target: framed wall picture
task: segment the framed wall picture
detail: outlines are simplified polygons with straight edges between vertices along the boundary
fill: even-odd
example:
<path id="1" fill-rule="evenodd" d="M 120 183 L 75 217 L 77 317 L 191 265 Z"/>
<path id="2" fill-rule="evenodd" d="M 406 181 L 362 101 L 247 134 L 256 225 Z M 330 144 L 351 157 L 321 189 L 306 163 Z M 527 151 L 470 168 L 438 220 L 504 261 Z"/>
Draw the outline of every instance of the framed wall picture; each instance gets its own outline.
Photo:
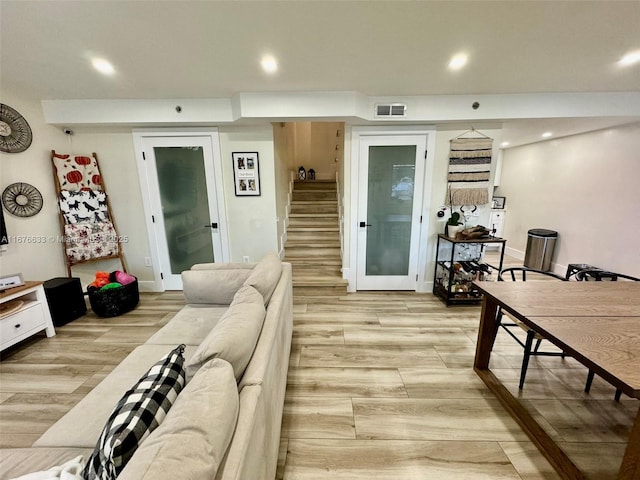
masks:
<path id="1" fill-rule="evenodd" d="M 260 190 L 259 165 L 258 152 L 232 152 L 234 177 L 235 191 L 235 196 L 260 196 Z"/>
<path id="2" fill-rule="evenodd" d="M 492 203 L 492 209 L 505 209 L 506 197 L 498 196 L 493 196 Z"/>

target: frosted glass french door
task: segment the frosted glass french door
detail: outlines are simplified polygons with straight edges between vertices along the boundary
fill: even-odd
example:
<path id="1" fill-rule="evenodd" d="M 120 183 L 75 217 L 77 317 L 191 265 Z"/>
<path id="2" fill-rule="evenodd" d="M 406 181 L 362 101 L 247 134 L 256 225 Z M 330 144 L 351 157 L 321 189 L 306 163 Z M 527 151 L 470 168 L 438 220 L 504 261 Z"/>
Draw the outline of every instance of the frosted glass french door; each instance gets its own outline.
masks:
<path id="1" fill-rule="evenodd" d="M 214 160 L 210 137 L 169 137 L 165 138 L 151 137 L 143 140 L 151 200 L 153 207 L 153 226 L 157 243 L 157 250 L 164 288 L 168 290 L 182 290 L 181 272 L 190 269 L 193 264 L 219 261 L 222 254 L 221 230 L 219 215 L 213 166 Z"/>
<path id="2" fill-rule="evenodd" d="M 415 290 L 417 283 L 418 248 L 425 166 L 426 137 L 421 135 L 363 137 L 360 144 L 359 167 L 358 221 L 357 290 Z"/>

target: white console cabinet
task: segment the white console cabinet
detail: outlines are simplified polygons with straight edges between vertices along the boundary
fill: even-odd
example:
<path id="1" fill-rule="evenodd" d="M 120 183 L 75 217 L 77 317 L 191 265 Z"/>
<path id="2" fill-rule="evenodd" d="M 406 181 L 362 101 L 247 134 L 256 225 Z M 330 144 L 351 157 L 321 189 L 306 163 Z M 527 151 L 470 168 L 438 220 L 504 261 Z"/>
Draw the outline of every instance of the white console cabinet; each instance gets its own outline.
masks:
<path id="1" fill-rule="evenodd" d="M 10 309 L 5 312 L 4 308 L 0 320 L 0 350 L 4 350 L 9 347 L 43 330 L 48 337 L 55 336 L 55 331 L 42 282 L 30 281 L 21 286 L 12 288 L 0 293 L 0 303 L 5 307 L 12 306 L 19 307 L 14 310 Z"/>
<path id="2" fill-rule="evenodd" d="M 488 228 L 491 231 L 495 230 L 493 234 L 494 236 L 503 238 L 504 234 L 504 223 L 505 219 L 506 211 L 501 209 L 495 209 L 491 210 Z M 489 244 L 486 248 L 493 250 L 498 250 L 503 247 L 499 244 Z"/>

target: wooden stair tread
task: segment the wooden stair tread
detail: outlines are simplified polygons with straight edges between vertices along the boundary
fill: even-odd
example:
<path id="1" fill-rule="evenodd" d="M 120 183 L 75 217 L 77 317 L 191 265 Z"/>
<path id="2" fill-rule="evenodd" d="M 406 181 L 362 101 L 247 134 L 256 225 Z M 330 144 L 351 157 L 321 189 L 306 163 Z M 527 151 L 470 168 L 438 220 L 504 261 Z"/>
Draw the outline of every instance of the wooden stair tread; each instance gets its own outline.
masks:
<path id="1" fill-rule="evenodd" d="M 316 237 L 310 238 L 306 237 L 302 238 L 298 238 L 294 236 L 289 236 L 285 245 L 285 249 L 287 246 L 300 248 L 299 247 L 312 243 L 318 243 L 324 246 L 340 246 L 338 235 L 330 237 Z"/>
<path id="2" fill-rule="evenodd" d="M 301 218 L 291 218 L 289 225 L 297 226 L 298 227 L 307 225 L 311 227 L 316 226 L 334 226 L 337 222 L 337 218 L 322 219 L 324 218 L 315 218 L 303 217 Z"/>
<path id="3" fill-rule="evenodd" d="M 309 296 L 328 295 L 345 295 L 348 282 L 342 278 L 341 267 L 342 267 L 338 205 L 336 195 L 337 190 L 333 181 L 323 183 L 316 181 L 295 181 L 287 230 L 287 240 L 284 247 L 286 261 L 292 264 L 292 282 L 296 293 Z"/>
<path id="4" fill-rule="evenodd" d="M 297 212 L 295 213 L 293 212 L 289 214 L 289 218 L 308 218 L 331 219 L 337 219 L 338 217 L 337 211 L 336 213 L 301 213 Z"/>
<path id="5" fill-rule="evenodd" d="M 313 226 L 315 227 L 289 227 L 288 230 L 289 231 L 334 231 L 339 232 L 339 227 L 331 227 L 325 226 L 317 227 Z"/>
<path id="6" fill-rule="evenodd" d="M 329 284 L 333 285 L 334 284 L 342 285 L 348 283 L 347 280 L 340 277 L 327 277 L 317 278 L 300 276 L 300 277 L 292 279 L 293 285 L 310 284 L 324 285 Z"/>
<path id="7" fill-rule="evenodd" d="M 309 260 L 308 257 L 301 257 L 295 258 L 287 257 L 285 253 L 284 261 L 291 263 L 294 268 L 297 266 L 341 266 L 342 264 L 341 258 L 339 256 L 331 257 L 326 257 L 316 258 L 312 260 Z"/>

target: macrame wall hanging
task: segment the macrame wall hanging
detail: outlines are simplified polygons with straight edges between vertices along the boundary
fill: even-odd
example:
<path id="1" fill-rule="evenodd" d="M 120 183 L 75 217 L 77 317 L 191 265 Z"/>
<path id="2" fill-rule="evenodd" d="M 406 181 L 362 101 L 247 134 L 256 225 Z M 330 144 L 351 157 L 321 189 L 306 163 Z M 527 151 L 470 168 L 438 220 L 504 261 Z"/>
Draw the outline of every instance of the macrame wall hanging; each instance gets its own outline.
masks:
<path id="1" fill-rule="evenodd" d="M 468 205 L 480 205 L 489 203 L 489 183 L 491 171 L 492 153 L 492 147 L 493 139 L 472 129 L 450 140 L 449 168 L 448 173 L 448 201 L 451 206 Z M 477 135 L 471 137 L 463 137 L 469 133 Z"/>

